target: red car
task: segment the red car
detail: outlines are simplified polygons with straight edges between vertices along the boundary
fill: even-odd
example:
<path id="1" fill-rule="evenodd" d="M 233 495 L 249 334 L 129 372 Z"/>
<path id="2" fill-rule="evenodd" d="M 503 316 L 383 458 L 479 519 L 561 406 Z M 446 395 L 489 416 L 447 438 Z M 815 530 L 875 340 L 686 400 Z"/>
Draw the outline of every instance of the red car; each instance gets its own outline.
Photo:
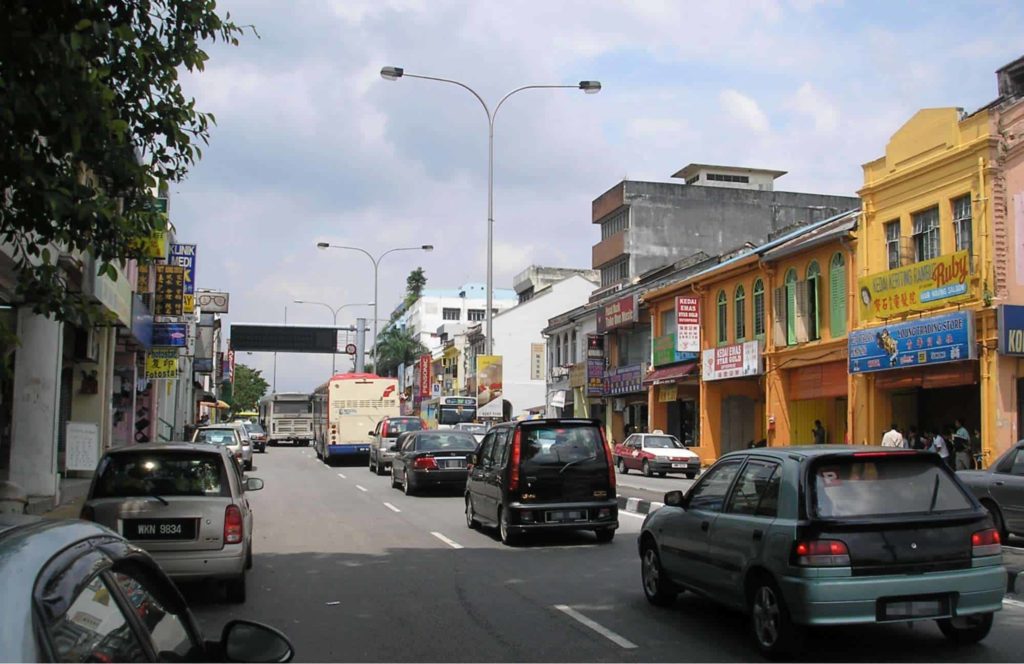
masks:
<path id="1" fill-rule="evenodd" d="M 701 465 L 699 455 L 686 448 L 675 436 L 664 434 L 661 430 L 653 433 L 644 433 L 632 434 L 622 443 L 616 445 L 614 453 L 616 465 L 620 474 L 626 474 L 630 469 L 641 471 L 647 477 L 657 474 L 663 477 L 668 473 L 683 473 L 691 480 L 699 473 Z"/>

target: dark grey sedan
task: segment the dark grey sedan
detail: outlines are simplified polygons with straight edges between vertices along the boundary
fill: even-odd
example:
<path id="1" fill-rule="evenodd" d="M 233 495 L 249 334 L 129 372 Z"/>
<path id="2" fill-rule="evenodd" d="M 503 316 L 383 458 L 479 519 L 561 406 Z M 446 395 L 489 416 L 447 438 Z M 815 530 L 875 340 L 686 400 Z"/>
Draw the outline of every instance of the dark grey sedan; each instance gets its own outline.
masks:
<path id="1" fill-rule="evenodd" d="M 429 486 L 444 486 L 464 490 L 468 474 L 467 457 L 476 450 L 477 444 L 473 434 L 452 430 L 428 430 L 404 433 L 398 438 L 391 471 L 392 487 L 401 487 L 406 495 L 411 495 L 421 488 Z"/>
<path id="2" fill-rule="evenodd" d="M 985 470 L 957 472 L 957 476 L 970 488 L 974 495 L 990 512 L 994 522 L 1004 541 L 1010 533 L 1024 536 L 1024 440 L 1020 440 Z"/>

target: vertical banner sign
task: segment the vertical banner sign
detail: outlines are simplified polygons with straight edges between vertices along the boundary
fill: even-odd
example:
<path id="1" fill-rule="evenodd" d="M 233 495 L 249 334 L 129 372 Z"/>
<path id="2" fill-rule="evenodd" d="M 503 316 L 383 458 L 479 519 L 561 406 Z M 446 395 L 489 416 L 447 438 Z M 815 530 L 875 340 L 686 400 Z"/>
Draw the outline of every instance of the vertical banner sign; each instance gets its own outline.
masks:
<path id="1" fill-rule="evenodd" d="M 699 296 L 678 296 L 676 300 L 677 325 L 676 338 L 676 351 L 683 353 L 697 353 L 701 352 L 700 337 Z"/>
<path id="2" fill-rule="evenodd" d="M 419 395 L 424 398 L 428 398 L 431 396 L 432 380 L 432 357 L 428 353 L 420 356 L 418 363 L 419 369 Z"/>
<path id="3" fill-rule="evenodd" d="M 227 351 L 227 357 L 228 373 L 226 376 L 227 383 L 228 382 L 234 383 L 235 371 L 235 352 L 232 348 Z"/>
<path id="4" fill-rule="evenodd" d="M 503 372 L 502 356 L 490 355 L 478 355 L 476 359 L 477 363 L 477 395 L 478 405 L 484 405 L 501 397 L 503 390 L 502 376 Z"/>
<path id="5" fill-rule="evenodd" d="M 148 293 L 152 292 L 151 277 L 151 266 L 148 264 L 139 264 L 137 269 L 136 292 L 141 293 Z"/>
<path id="6" fill-rule="evenodd" d="M 177 266 L 159 264 L 155 265 L 154 310 L 154 316 L 183 316 L 184 281 L 184 268 Z"/>
<path id="7" fill-rule="evenodd" d="M 183 268 L 184 272 L 183 297 L 183 312 L 187 314 L 193 313 L 195 308 L 196 249 L 196 244 L 171 244 L 168 263 Z"/>

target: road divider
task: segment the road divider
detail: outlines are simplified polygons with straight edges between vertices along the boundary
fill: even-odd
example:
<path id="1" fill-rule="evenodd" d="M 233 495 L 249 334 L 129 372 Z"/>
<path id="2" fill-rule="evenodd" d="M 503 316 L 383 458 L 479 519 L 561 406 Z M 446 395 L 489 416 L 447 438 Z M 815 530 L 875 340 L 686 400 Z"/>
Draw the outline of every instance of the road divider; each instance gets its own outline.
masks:
<path id="1" fill-rule="evenodd" d="M 616 644 L 625 649 L 636 649 L 638 646 L 611 630 L 566 605 L 555 605 L 555 608 Z"/>
<path id="2" fill-rule="evenodd" d="M 460 549 L 464 548 L 463 546 L 454 541 L 442 534 L 438 532 L 432 531 L 431 534 L 454 549 Z"/>

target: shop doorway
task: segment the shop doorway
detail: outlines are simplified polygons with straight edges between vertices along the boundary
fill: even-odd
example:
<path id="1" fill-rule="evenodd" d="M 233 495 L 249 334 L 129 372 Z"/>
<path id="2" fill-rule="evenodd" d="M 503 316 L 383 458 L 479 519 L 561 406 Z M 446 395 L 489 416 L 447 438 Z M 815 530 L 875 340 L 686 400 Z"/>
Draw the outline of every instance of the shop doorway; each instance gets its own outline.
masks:
<path id="1" fill-rule="evenodd" d="M 755 401 L 747 396 L 728 396 L 723 400 L 720 445 L 719 456 L 732 451 L 748 448 L 755 440 Z"/>
<path id="2" fill-rule="evenodd" d="M 822 398 L 820 399 L 807 399 L 791 401 L 789 410 L 790 422 L 790 441 L 781 444 L 798 445 L 806 445 L 814 443 L 813 431 L 816 421 L 820 421 L 826 432 L 825 443 L 842 443 L 846 441 L 847 425 L 847 398 Z"/>
<path id="3" fill-rule="evenodd" d="M 667 404 L 667 433 L 673 435 L 687 446 L 699 446 L 698 428 L 699 421 L 695 400 L 677 400 Z"/>

